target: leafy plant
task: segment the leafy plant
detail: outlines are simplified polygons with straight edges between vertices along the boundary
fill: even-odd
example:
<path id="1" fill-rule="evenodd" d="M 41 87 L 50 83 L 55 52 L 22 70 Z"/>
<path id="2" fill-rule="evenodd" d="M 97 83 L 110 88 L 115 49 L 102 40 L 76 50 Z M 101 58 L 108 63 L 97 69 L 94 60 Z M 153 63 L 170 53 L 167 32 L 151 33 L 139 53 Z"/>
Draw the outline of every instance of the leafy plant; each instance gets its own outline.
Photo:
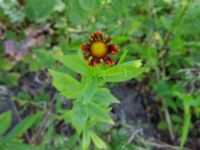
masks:
<path id="1" fill-rule="evenodd" d="M 2 122 L 0 126 L 0 135 L 2 135 L 9 127 L 11 123 L 11 112 L 6 112 L 0 115 L 0 121 Z"/>
<path id="2" fill-rule="evenodd" d="M 28 129 L 34 125 L 37 120 L 41 117 L 41 113 L 34 114 L 29 116 L 23 120 L 18 124 L 10 131 L 8 133 L 4 132 L 10 127 L 11 123 L 11 112 L 4 112 L 0 117 L 0 121 L 1 119 L 2 123 L 0 127 L 1 134 L 5 133 L 5 137 L 1 137 L 0 140 L 0 148 L 3 150 L 9 150 L 13 149 L 20 150 L 18 149 L 23 150 L 29 149 L 34 150 L 38 150 L 38 148 L 36 147 L 30 146 L 32 145 L 25 144 L 18 139 L 21 137 L 25 134 Z"/>
<path id="3" fill-rule="evenodd" d="M 0 0 L 0 10 L 2 10 L 4 15 L 7 16 L 9 17 L 7 18 L 9 18 L 11 22 L 22 22 L 24 19 L 25 18 L 25 14 L 24 14 L 22 9 L 21 9 L 17 0 Z"/>
<path id="4" fill-rule="evenodd" d="M 55 7 L 56 1 L 57 0 L 33 0 L 35 1 L 30 0 L 26 0 L 25 5 L 25 13 L 27 17 L 30 21 L 40 20 L 45 18 L 49 16 L 53 11 Z"/>
<path id="5" fill-rule="evenodd" d="M 192 112 L 191 112 L 193 107 L 196 111 L 197 110 L 195 114 L 198 115 L 199 115 L 199 103 L 200 97 L 199 93 L 198 95 L 192 95 L 190 94 L 186 95 L 182 93 L 177 92 L 175 93 L 182 102 L 183 103 L 184 113 L 184 120 L 182 128 L 180 143 L 180 149 L 183 149 L 184 144 L 185 144 L 188 134 L 192 124 L 191 123 Z"/>
<path id="6" fill-rule="evenodd" d="M 62 150 L 71 149 L 76 150 L 93 148 L 94 149 L 138 149 L 136 140 L 124 147 L 129 139 L 127 132 L 121 130 L 121 124 L 117 121 L 117 130 L 115 127 L 107 129 L 107 123 L 114 124 L 113 120 L 109 115 L 113 103 L 119 103 L 106 84 L 123 82 L 135 78 L 141 93 L 145 94 L 144 106 L 147 114 L 148 122 L 162 130 L 158 131 L 161 136 L 156 139 L 174 146 L 179 142 L 179 149 L 184 149 L 184 146 L 194 149 L 198 149 L 196 139 L 198 139 L 199 99 L 199 68 L 200 64 L 199 19 L 200 15 L 199 0 L 184 0 L 180 1 L 166 0 L 142 0 L 138 1 L 133 0 L 8 0 L 0 0 L 0 113 L 0 136 L 0 150 L 24 150 L 28 149 L 39 150 Z M 87 35 L 96 30 L 101 30 L 113 35 L 113 42 L 109 44 L 111 37 L 104 40 L 102 34 L 95 33 L 90 41 L 81 46 L 83 56 L 88 62 L 84 61 L 77 51 Z M 4 112 L 4 104 L 10 103 L 10 99 L 15 100 L 11 107 L 19 106 L 18 124 L 14 124 L 16 118 L 15 113 L 8 111 Z M 144 63 L 149 69 L 148 73 L 140 76 L 146 69 L 138 58 L 142 59 Z M 51 86 L 51 77 L 47 72 L 48 68 L 53 82 L 60 94 Z M 119 59 L 113 56 L 118 54 L 122 55 Z M 100 35 L 98 42 L 93 39 Z M 159 108 L 154 110 L 154 103 Z M 104 53 L 100 54 L 94 47 Z M 99 130 L 99 126 L 103 126 L 103 130 Z M 152 102 L 149 98 L 158 100 Z M 144 144 L 146 149 L 152 149 Z M 113 43 L 117 44 L 121 48 L 116 47 Z M 115 116 L 119 112 L 112 112 Z M 148 93 L 154 93 L 151 97 Z M 132 86 L 133 90 L 138 87 Z M 153 115 L 148 112 L 154 111 Z M 152 121 L 151 116 L 156 120 Z M 44 73 L 40 77 L 40 72 Z"/>
<path id="7" fill-rule="evenodd" d="M 109 68 L 97 66 L 93 67 L 88 66 L 85 61 L 82 60 L 81 57 L 73 55 L 64 55 L 64 56 L 57 58 L 61 63 L 73 71 L 81 75 L 81 81 L 79 81 L 65 72 L 61 72 L 54 70 L 49 70 L 53 78 L 53 83 L 54 85 L 62 95 L 74 101 L 72 110 L 70 110 L 71 122 L 73 126 L 76 130 L 79 135 L 83 134 L 82 135 L 82 149 L 84 150 L 89 149 L 91 139 L 95 145 L 100 149 L 106 149 L 106 144 L 102 140 L 95 132 L 95 126 L 99 123 L 113 123 L 113 122 L 109 115 L 109 105 L 113 103 L 118 103 L 118 100 L 111 94 L 109 90 L 103 87 L 104 84 L 108 82 L 122 82 L 133 78 L 143 73 L 147 69 L 140 66 L 142 65 L 141 60 L 130 61 L 117 64 Z"/>

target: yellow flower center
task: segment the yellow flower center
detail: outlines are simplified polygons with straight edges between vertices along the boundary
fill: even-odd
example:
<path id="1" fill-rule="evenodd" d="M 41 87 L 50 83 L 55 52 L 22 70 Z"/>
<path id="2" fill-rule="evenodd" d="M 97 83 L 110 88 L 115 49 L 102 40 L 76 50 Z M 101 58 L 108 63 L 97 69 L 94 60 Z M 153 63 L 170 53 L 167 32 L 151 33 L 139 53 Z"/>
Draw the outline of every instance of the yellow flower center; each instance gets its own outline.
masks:
<path id="1" fill-rule="evenodd" d="M 92 56 L 97 57 L 95 58 L 100 58 L 104 57 L 107 53 L 107 45 L 103 42 L 98 41 L 96 42 L 95 42 L 92 44 L 90 49 L 91 51 Z"/>

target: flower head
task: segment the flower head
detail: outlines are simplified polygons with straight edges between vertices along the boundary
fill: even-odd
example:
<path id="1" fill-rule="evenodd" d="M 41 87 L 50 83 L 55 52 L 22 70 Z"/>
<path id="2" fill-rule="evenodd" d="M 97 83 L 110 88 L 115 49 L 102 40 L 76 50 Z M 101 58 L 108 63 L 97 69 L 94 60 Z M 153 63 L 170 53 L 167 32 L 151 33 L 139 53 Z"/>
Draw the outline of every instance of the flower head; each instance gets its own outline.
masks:
<path id="1" fill-rule="evenodd" d="M 105 41 L 104 38 L 104 34 L 101 32 L 94 32 L 89 39 L 90 43 L 85 43 L 79 48 L 82 50 L 84 57 L 85 60 L 89 60 L 89 66 L 102 65 L 103 61 L 106 65 L 107 66 L 114 65 L 115 63 L 115 61 L 108 55 L 114 55 L 114 56 L 118 55 L 119 50 L 117 46 L 113 44 L 108 44 L 112 39 L 110 35 Z"/>

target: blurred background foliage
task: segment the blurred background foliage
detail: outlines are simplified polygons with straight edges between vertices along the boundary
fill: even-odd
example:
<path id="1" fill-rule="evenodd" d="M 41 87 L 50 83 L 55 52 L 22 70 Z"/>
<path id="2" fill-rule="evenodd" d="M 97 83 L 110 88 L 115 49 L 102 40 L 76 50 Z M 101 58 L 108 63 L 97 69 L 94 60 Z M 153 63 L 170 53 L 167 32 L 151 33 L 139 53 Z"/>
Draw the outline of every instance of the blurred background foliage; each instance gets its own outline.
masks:
<path id="1" fill-rule="evenodd" d="M 169 144 L 179 145 L 180 149 L 193 138 L 199 137 L 199 133 L 200 97 L 200 42 L 199 38 L 200 32 L 200 0 L 0 0 L 0 92 L 0 106 L 10 99 L 12 110 L 16 115 L 11 115 L 9 109 L 0 109 L 2 113 L 0 116 L 0 149 L 4 150 L 17 149 L 15 150 L 35 149 L 56 149 L 60 150 L 65 149 L 79 149 L 80 144 L 77 139 L 77 135 L 73 133 L 73 129 L 68 133 L 61 131 L 57 131 L 56 126 L 58 120 L 67 123 L 67 114 L 61 106 L 63 102 L 63 98 L 54 91 L 46 69 L 55 68 L 68 72 L 71 71 L 57 64 L 56 57 L 60 56 L 64 54 L 80 53 L 79 48 L 82 42 L 87 41 L 91 33 L 95 31 L 102 31 L 108 35 L 113 35 L 113 42 L 119 46 L 120 50 L 120 55 L 127 51 L 126 60 L 143 59 L 145 66 L 149 67 L 149 72 L 139 77 L 137 81 L 141 84 L 149 91 L 154 93 L 156 102 L 160 104 L 159 111 L 160 117 L 156 128 L 160 130 L 169 137 Z M 127 127 L 122 125 L 121 129 L 111 128 L 106 131 L 110 138 L 107 143 L 111 150 L 131 149 L 137 149 L 141 147 L 148 149 L 153 149 L 151 144 L 147 143 L 141 139 L 133 144 L 129 143 L 130 137 L 127 131 Z M 194 143 L 188 146 L 195 149 L 198 143 Z M 46 110 L 52 108 L 50 115 Z M 37 142 L 37 137 L 39 137 L 43 140 Z M 42 122 L 49 124 L 47 128 Z M 55 108 L 51 105 L 56 103 Z M 44 133 L 42 137 L 40 132 Z M 29 113 L 29 108 L 32 108 Z M 17 116 L 18 119 L 13 119 Z M 40 121 L 42 117 L 43 122 Z"/>

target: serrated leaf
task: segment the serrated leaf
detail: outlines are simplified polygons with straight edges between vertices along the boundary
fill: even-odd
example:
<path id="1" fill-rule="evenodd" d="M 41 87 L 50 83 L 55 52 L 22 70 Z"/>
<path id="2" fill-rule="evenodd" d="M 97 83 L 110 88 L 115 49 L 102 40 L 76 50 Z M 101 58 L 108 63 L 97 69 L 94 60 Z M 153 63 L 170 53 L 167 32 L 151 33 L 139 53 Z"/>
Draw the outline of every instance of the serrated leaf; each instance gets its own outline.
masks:
<path id="1" fill-rule="evenodd" d="M 114 103 L 119 103 L 118 99 L 114 96 L 113 96 L 109 90 L 105 88 L 102 88 L 97 91 L 96 92 L 93 97 L 93 98 L 95 102 L 107 107 L 111 104 Z"/>
<path id="2" fill-rule="evenodd" d="M 96 91 L 97 89 L 97 84 L 98 84 L 96 80 L 94 80 L 91 78 L 89 78 L 87 77 L 84 83 L 82 91 L 83 95 L 83 98 L 84 104 L 89 102 Z"/>
<path id="3" fill-rule="evenodd" d="M 77 87 L 70 89 L 66 91 L 59 93 L 62 95 L 66 97 L 67 98 L 72 99 L 79 98 L 84 94 L 82 90 L 82 87 Z"/>
<path id="4" fill-rule="evenodd" d="M 146 68 L 142 67 L 141 66 L 141 60 L 135 60 L 137 61 L 132 61 L 123 63 L 107 69 L 102 73 L 102 75 L 106 82 L 119 82 L 126 81 L 138 76 L 139 75 L 146 71 Z"/>
<path id="5" fill-rule="evenodd" d="M 57 88 L 60 93 L 61 91 L 61 94 L 68 98 L 76 98 L 81 96 L 82 95 L 81 92 L 82 92 L 81 90 L 82 88 L 79 82 L 71 76 L 66 73 L 64 73 L 52 70 L 49 70 L 50 73 L 53 78 L 53 85 Z"/>
<path id="6" fill-rule="evenodd" d="M 60 72 L 53 70 L 49 70 L 50 73 L 53 78 L 53 83 L 59 91 L 65 91 L 69 89 L 70 88 L 72 88 L 80 85 L 80 83 L 75 79 L 71 76 L 66 73 Z"/>
<path id="7" fill-rule="evenodd" d="M 87 108 L 87 112 L 89 116 L 93 117 L 93 118 L 98 120 L 101 121 L 112 123 L 113 123 L 113 122 L 109 115 L 109 109 L 105 107 L 103 107 L 97 103 L 95 103 L 91 101 L 92 102 L 88 103 Z"/>
<path id="8" fill-rule="evenodd" d="M 79 134 L 80 134 L 85 126 L 87 119 L 88 116 L 85 110 L 85 108 L 83 104 L 78 101 L 79 102 L 75 102 L 72 110 L 72 124 L 75 128 Z"/>
<path id="9" fill-rule="evenodd" d="M 4 112 L 4 113 L 0 115 L 0 136 L 2 134 L 10 127 L 11 123 L 11 119 L 12 115 L 10 111 L 6 112 Z"/>
<path id="10" fill-rule="evenodd" d="M 77 73 L 79 73 L 86 76 L 90 74 L 90 70 L 89 67 L 84 60 L 80 58 L 80 57 L 72 55 L 67 55 L 63 56 L 60 58 L 59 59 L 64 65 L 73 71 Z"/>

